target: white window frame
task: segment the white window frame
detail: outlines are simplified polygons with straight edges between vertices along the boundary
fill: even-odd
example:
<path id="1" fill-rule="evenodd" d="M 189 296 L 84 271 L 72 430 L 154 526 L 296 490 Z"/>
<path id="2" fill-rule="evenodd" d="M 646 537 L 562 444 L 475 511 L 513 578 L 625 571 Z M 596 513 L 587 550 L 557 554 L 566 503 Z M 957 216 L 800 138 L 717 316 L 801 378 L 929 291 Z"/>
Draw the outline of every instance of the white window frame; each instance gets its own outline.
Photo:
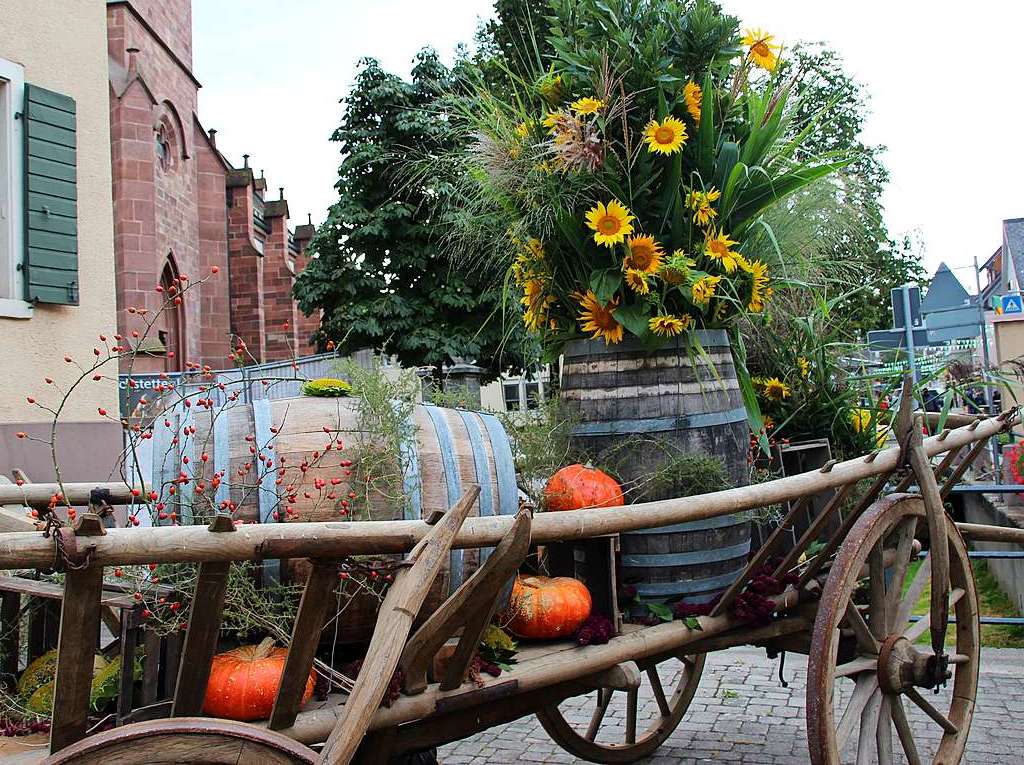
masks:
<path id="1" fill-rule="evenodd" d="M 0 80 L 4 86 L 0 90 L 0 118 L 5 129 L 0 133 L 0 225 L 4 230 L 5 238 L 10 247 L 10 256 L 0 250 L 0 317 L 26 319 L 32 316 L 34 306 L 20 297 L 24 294 L 22 265 L 24 258 L 24 216 L 23 121 L 21 114 L 24 102 L 24 69 L 19 64 L 0 58 Z"/>

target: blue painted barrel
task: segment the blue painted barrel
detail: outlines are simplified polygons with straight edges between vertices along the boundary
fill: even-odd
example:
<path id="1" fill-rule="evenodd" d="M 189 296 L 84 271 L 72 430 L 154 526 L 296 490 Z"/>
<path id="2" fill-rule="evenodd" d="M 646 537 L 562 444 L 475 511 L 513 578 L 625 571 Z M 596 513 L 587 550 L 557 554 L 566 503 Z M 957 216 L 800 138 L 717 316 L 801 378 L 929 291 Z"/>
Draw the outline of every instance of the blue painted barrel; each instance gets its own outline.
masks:
<path id="1" fill-rule="evenodd" d="M 492 414 L 417 404 L 404 426 L 397 459 L 381 460 L 380 435 L 366 429 L 360 416 L 358 398 L 297 398 L 229 403 L 211 410 L 178 407 L 154 427 L 154 437 L 143 442 L 131 467 L 142 471 L 146 485 L 162 486 L 185 471 L 192 480 L 181 486 L 172 501 L 180 523 L 205 523 L 226 498 L 236 503 L 234 517 L 248 522 L 327 521 L 399 520 L 426 517 L 436 510 L 444 511 L 457 502 L 469 484 L 479 484 L 482 490 L 470 516 L 511 515 L 518 510 L 518 493 L 512 450 L 505 429 Z M 491 551 L 484 549 L 453 550 L 422 611 L 428 615 L 477 568 Z M 371 634 L 379 601 L 374 595 L 359 595 L 348 604 L 338 622 L 337 639 L 341 642 L 361 641 Z M 303 582 L 309 566 L 305 560 L 263 561 L 264 581 Z M 369 491 L 350 483 L 360 475 L 360 459 L 371 461 L 392 479 L 377 484 Z M 210 489 L 214 473 L 224 475 L 215 492 Z M 273 470 L 263 469 L 261 459 L 272 460 Z M 299 483 L 299 466 L 310 463 Z M 286 487 L 297 483 L 291 502 Z M 326 484 L 321 490 L 314 488 L 318 478 Z M 283 479 L 278 472 L 282 464 L 288 469 Z M 348 497 L 355 490 L 358 500 Z"/>
<path id="2" fill-rule="evenodd" d="M 560 396 L 568 409 L 580 419 L 573 433 L 574 445 L 600 465 L 612 459 L 629 501 L 667 499 L 691 492 L 665 481 L 652 489 L 648 479 L 665 463 L 678 454 L 711 455 L 721 460 L 731 486 L 748 483 L 747 451 L 749 443 L 749 430 L 726 332 L 713 329 L 679 337 L 658 351 L 648 353 L 638 341 L 629 339 L 611 347 L 598 339 L 569 342 L 563 354 Z M 621 584 L 634 589 L 641 601 L 706 603 L 725 590 L 745 567 L 750 548 L 750 523 L 745 513 L 684 524 L 621 534 Z"/>

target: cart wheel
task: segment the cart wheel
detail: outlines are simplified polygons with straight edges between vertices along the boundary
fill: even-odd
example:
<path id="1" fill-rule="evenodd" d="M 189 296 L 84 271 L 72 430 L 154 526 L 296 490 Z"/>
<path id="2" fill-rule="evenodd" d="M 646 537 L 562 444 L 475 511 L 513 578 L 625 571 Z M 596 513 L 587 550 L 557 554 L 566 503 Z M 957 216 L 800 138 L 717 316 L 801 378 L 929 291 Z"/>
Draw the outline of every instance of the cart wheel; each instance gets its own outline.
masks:
<path id="1" fill-rule="evenodd" d="M 909 763 L 959 763 L 965 748 L 975 703 L 979 665 L 980 625 L 975 583 L 965 545 L 953 522 L 946 524 L 950 557 L 950 615 L 955 618 L 955 647 L 948 646 L 947 655 L 952 673 L 952 689 L 936 695 L 920 690 L 934 686 L 935 660 L 930 647 L 917 639 L 928 632 L 930 619 L 927 615 L 914 623 L 909 616 L 931 578 L 927 557 L 907 586 L 906 579 L 914 548 L 914 535 L 926 512 L 921 498 L 911 495 L 894 495 L 874 503 L 856 523 L 839 550 L 821 596 L 809 655 L 806 706 L 810 758 L 814 765 L 838 765 L 842 762 L 894 762 L 893 728 Z M 925 732 L 911 727 L 906 710 L 907 702 L 921 709 L 934 724 Z"/>
<path id="2" fill-rule="evenodd" d="M 694 696 L 705 662 L 705 654 L 697 654 L 636 663 L 642 671 L 640 687 L 620 693 L 625 696 L 624 710 L 613 716 L 620 722 L 625 717 L 625 729 L 610 724 L 603 732 L 602 726 L 609 708 L 615 708 L 615 689 L 601 688 L 596 690 L 595 709 L 588 723 L 570 723 L 559 706 L 548 707 L 537 713 L 538 719 L 551 738 L 569 753 L 594 763 L 630 763 L 652 754 L 675 730 Z M 659 709 L 644 729 L 638 730 L 639 721 L 638 700 L 644 696 L 641 692 L 644 686 L 650 687 L 646 697 L 653 696 Z M 675 678 L 679 674 L 672 696 L 666 696 L 661 679 L 666 676 Z"/>
<path id="3" fill-rule="evenodd" d="M 90 736 L 50 756 L 43 765 L 168 765 L 180 763 L 193 763 L 197 765 L 311 765 L 318 760 L 314 751 L 278 733 L 244 723 L 219 719 L 183 717 L 135 723 Z"/>

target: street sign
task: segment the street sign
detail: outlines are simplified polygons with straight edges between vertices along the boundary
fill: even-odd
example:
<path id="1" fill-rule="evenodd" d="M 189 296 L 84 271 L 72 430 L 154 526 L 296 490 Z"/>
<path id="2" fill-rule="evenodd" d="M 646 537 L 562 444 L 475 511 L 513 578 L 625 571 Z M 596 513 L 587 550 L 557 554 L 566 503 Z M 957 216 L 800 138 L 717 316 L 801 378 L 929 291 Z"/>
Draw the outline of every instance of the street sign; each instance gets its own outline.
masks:
<path id="1" fill-rule="evenodd" d="M 1002 314 L 1015 314 L 1024 313 L 1024 302 L 1021 295 L 1018 294 L 1004 295 L 1001 298 Z"/>
<path id="2" fill-rule="evenodd" d="M 873 330 L 868 332 L 868 342 L 871 348 L 875 350 L 905 348 L 907 339 L 906 330 L 902 329 Z M 915 347 L 925 346 L 929 344 L 927 330 L 922 328 L 913 329 L 913 342 Z"/>

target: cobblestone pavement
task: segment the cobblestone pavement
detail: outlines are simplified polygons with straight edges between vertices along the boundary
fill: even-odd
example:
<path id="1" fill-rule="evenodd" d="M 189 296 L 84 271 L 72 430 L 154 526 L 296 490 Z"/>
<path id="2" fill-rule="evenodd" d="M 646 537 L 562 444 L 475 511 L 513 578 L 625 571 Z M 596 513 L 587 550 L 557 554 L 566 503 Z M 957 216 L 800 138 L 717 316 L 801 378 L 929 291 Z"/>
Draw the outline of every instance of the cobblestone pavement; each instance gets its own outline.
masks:
<path id="1" fill-rule="evenodd" d="M 645 761 L 651 765 L 694 765 L 698 763 L 734 762 L 770 765 L 801 765 L 808 762 L 804 712 L 806 658 L 787 654 L 785 673 L 790 687 L 782 688 L 778 679 L 778 660 L 769 661 L 761 649 L 739 648 L 710 654 L 697 694 L 678 728 L 652 757 Z M 1017 765 L 1024 762 L 1024 650 L 986 649 L 983 654 L 977 706 L 964 762 L 973 765 Z M 442 765 L 483 765 L 513 763 L 583 763 L 565 752 L 547 736 L 535 717 L 531 716 L 440 748 L 438 759 Z M 917 740 L 923 757 L 930 763 L 937 727 L 912 704 L 906 704 L 914 730 L 926 738 Z M 594 695 L 567 700 L 561 707 L 570 723 L 587 722 L 595 705 Z M 608 711 L 604 728 L 619 726 L 612 734 L 624 732 L 624 706 L 617 701 Z M 656 711 L 656 702 L 651 694 L 640 697 L 639 730 Z M 675 677 L 669 672 L 661 674 L 667 693 Z M 899 743 L 894 735 L 894 747 L 899 752 Z"/>

